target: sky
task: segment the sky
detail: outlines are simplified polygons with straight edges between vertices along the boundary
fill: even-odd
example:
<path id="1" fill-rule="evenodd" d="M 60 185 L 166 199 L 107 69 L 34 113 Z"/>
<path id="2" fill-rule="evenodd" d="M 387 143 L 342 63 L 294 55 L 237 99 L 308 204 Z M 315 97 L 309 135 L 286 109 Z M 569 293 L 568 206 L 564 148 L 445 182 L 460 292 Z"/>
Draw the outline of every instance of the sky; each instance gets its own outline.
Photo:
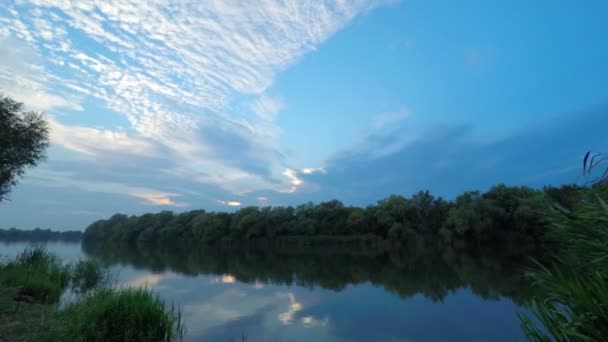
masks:
<path id="1" fill-rule="evenodd" d="M 174 0 L 0 0 L 0 92 L 47 114 L 51 129 L 51 145 L 45 162 L 27 172 L 7 201 L 0 204 L 0 227 L 71 229 L 84 229 L 94 221 L 117 213 L 134 214 L 172 210 L 176 212 L 198 209 L 232 211 L 245 206 L 289 205 L 338 199 L 347 204 L 365 206 L 394 193 L 408 196 L 422 189 L 449 199 L 466 190 L 485 190 L 497 183 L 537 187 L 581 182 L 581 158 L 588 150 L 608 152 L 605 129 L 608 125 L 608 24 L 608 2 L 602 0 L 572 1 L 398 0 Z"/>

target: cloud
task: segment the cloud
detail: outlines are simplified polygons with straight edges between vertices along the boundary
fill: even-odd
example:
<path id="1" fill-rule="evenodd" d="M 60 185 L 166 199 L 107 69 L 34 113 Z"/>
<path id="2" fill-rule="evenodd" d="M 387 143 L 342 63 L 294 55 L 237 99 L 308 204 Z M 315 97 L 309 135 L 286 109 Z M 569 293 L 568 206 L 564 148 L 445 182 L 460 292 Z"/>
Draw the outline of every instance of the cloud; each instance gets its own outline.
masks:
<path id="1" fill-rule="evenodd" d="M 218 204 L 219 203 L 226 206 L 236 207 L 241 205 L 241 202 L 235 201 L 222 201 L 218 200 Z"/>
<path id="2" fill-rule="evenodd" d="M 100 158 L 108 156 L 115 158 L 117 154 L 141 157 L 146 157 L 159 156 L 161 151 L 158 145 L 151 140 L 140 136 L 119 131 L 106 130 L 73 125 L 69 126 L 64 125 L 53 118 L 49 118 L 49 122 L 51 130 L 51 142 L 67 149 L 73 150 L 90 156 Z"/>
<path id="3" fill-rule="evenodd" d="M 282 174 L 288 178 L 290 180 L 291 186 L 289 189 L 284 191 L 285 192 L 295 192 L 297 189 L 303 182 L 299 177 L 299 172 L 296 170 L 292 170 L 294 169 L 287 168 Z"/>
<path id="4" fill-rule="evenodd" d="M 0 67 L 0 92 L 21 102 L 27 103 L 28 109 L 39 110 L 45 110 L 65 108 L 76 110 L 83 110 L 82 106 L 73 97 L 69 98 L 65 94 L 57 93 L 51 93 L 48 84 L 51 80 L 43 71 L 40 66 L 40 62 L 35 49 L 17 40 L 12 38 L 6 32 L 4 35 L 0 32 L 0 60 L 2 60 Z M 0 25 L 6 21 L 0 20 Z"/>
<path id="5" fill-rule="evenodd" d="M 144 204 L 159 206 L 187 207 L 191 204 L 180 202 L 175 202 L 172 198 L 181 196 L 180 194 L 152 189 L 153 188 L 135 186 L 116 182 L 90 180 L 86 179 L 80 179 L 78 175 L 71 172 L 60 172 L 45 170 L 37 172 L 29 177 L 24 182 L 31 184 L 35 184 L 47 187 L 60 187 L 75 188 L 82 191 L 102 193 L 122 195 L 128 196 L 142 200 Z"/>
<path id="6" fill-rule="evenodd" d="M 253 102 L 251 106 L 251 110 L 255 113 L 262 119 L 268 121 L 273 121 L 282 108 L 283 104 L 281 100 L 274 98 L 270 97 L 267 95 L 263 94 Z"/>
<path id="7" fill-rule="evenodd" d="M 318 167 L 320 168 L 305 168 L 300 171 L 304 174 L 324 173 L 326 173 L 326 171 L 324 168 Z"/>
<path id="8" fill-rule="evenodd" d="M 100 103 L 101 109 L 123 114 L 129 123 L 128 133 L 118 132 L 113 126 L 101 131 L 66 124 L 63 117 L 56 116 L 54 141 L 65 147 L 88 155 L 105 156 L 115 152 L 128 150 L 145 156 L 161 151 L 175 160 L 174 173 L 215 181 L 226 189 L 239 193 L 264 188 L 280 189 L 287 185 L 280 175 L 287 161 L 278 151 L 276 140 L 281 131 L 274 120 L 283 105 L 281 101 L 266 94 L 277 73 L 292 65 L 358 16 L 380 5 L 384 1 L 362 0 L 307 2 L 297 0 L 244 2 L 240 1 L 179 1 L 170 5 L 163 1 L 120 0 L 111 2 L 48 0 L 29 1 L 1 4 L 3 35 L 24 42 L 33 53 L 44 57 L 44 63 L 25 63 L 27 68 L 4 68 L 0 89 L 17 89 L 26 96 L 28 105 L 48 110 L 62 108 L 90 110 L 88 103 Z M 226 174 L 247 174 L 248 181 L 238 185 L 225 183 L 221 177 Z M 239 103 L 255 98 L 250 108 L 258 117 L 239 111 Z M 16 44 L 5 44 L 5 50 L 11 50 Z M 17 82 L 21 88 L 12 87 Z"/>

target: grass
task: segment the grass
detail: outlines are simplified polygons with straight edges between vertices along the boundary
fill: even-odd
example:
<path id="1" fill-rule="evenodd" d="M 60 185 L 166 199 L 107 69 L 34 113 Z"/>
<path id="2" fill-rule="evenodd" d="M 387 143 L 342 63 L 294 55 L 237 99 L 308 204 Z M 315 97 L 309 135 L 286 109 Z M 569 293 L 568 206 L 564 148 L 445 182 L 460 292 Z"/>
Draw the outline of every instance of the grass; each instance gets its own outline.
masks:
<path id="1" fill-rule="evenodd" d="M 4 342 L 7 341 L 13 342 L 20 341 L 37 341 L 42 340 L 47 330 L 49 318 L 52 315 L 53 307 L 49 305 L 37 303 L 19 302 L 14 301 L 14 297 L 18 295 L 18 288 L 8 288 L 0 286 L 0 341 Z"/>
<path id="2" fill-rule="evenodd" d="M 102 286 L 107 284 L 109 280 L 109 274 L 105 265 L 101 262 L 97 260 L 81 260 L 71 266 L 71 276 L 70 278 L 72 290 L 78 293 L 85 293 L 99 286 Z"/>
<path id="3" fill-rule="evenodd" d="M 70 304 L 59 312 L 51 326 L 50 335 L 53 340 L 70 341 L 170 341 L 182 340 L 184 333 L 184 327 L 179 309 L 168 305 L 146 288 L 100 288 L 85 295 L 77 302 Z"/>
<path id="4" fill-rule="evenodd" d="M 147 288 L 111 288 L 105 287 L 109 279 L 107 268 L 97 260 L 82 260 L 72 264 L 65 264 L 56 256 L 39 247 L 26 249 L 14 259 L 0 264 L 0 342 L 7 340 L 14 341 L 156 341 L 174 341 L 183 339 L 184 330 L 180 309 L 167 305 Z M 61 308 L 55 304 L 69 286 L 77 295 L 76 300 Z"/>
<path id="5" fill-rule="evenodd" d="M 70 271 L 68 266 L 63 264 L 59 258 L 40 247 L 35 247 L 24 250 L 16 259 L 0 265 L 0 283 L 5 287 L 13 287 L 18 289 L 17 296 L 29 301 L 34 301 L 45 304 L 51 304 L 57 302 L 66 288 L 70 280 Z"/>
<path id="6" fill-rule="evenodd" d="M 531 341 L 603 341 L 608 335 L 608 204 L 608 186 L 598 186 L 586 191 L 582 200 L 572 212 L 557 209 L 547 215 L 552 223 L 551 237 L 558 246 L 558 252 L 554 259 L 554 264 L 549 267 L 540 264 L 529 272 L 529 276 L 536 286 L 545 294 L 541 297 L 534 299 L 530 304 L 532 316 L 520 315 L 523 330 Z"/>

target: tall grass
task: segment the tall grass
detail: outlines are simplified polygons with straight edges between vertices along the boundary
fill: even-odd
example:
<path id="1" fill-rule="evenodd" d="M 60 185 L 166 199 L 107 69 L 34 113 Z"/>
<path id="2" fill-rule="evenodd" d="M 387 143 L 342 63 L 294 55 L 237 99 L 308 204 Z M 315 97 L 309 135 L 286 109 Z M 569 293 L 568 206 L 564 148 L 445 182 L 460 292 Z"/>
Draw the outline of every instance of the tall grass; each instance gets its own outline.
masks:
<path id="1" fill-rule="evenodd" d="M 55 307 L 49 315 L 50 320 L 45 320 L 44 324 L 32 324 L 27 333 L 32 335 L 17 337 L 29 340 L 33 335 L 38 339 L 53 341 L 180 341 L 185 333 L 179 309 L 168 305 L 146 288 L 105 288 L 110 277 L 107 269 L 101 262 L 94 260 L 81 260 L 72 264 L 65 264 L 56 256 L 39 247 L 26 249 L 13 260 L 0 264 L 0 287 L 11 287 L 21 300 L 32 301 L 45 304 L 57 303 L 69 285 L 79 295 L 74 302 L 69 303 L 63 308 Z M 18 301 L 11 310 L 14 321 L 20 307 Z M 23 324 L 15 321 L 11 326 Z M 33 319 L 22 315 L 21 319 Z"/>
<path id="2" fill-rule="evenodd" d="M 552 266 L 548 267 L 538 264 L 537 268 L 529 272 L 529 276 L 544 295 L 540 298 L 535 298 L 530 304 L 534 319 L 525 315 L 520 315 L 522 326 L 529 339 L 536 341 L 604 341 L 608 336 L 608 186 L 598 185 L 591 189 L 585 190 L 580 201 L 571 213 L 556 207 L 547 215 L 552 224 L 549 236 L 557 246 L 558 251 Z"/>
<path id="3" fill-rule="evenodd" d="M 99 286 L 106 285 L 109 281 L 109 273 L 107 267 L 100 261 L 92 259 L 94 260 L 80 260 L 71 266 L 71 276 L 70 278 L 72 291 L 73 290 L 78 293 L 85 293 Z"/>
<path id="4" fill-rule="evenodd" d="M 29 297 L 41 303 L 53 303 L 57 302 L 70 281 L 70 274 L 69 267 L 63 264 L 58 257 L 48 252 L 43 247 L 35 247 L 26 249 L 12 261 L 10 261 L 0 266 L 0 282 L 3 286 L 19 288 L 19 295 Z"/>
<path id="5" fill-rule="evenodd" d="M 97 260 L 81 260 L 73 264 L 64 264 L 60 258 L 41 247 L 34 247 L 26 249 L 13 260 L 0 264 L 0 284 L 6 287 L 13 287 L 18 288 L 18 295 L 24 298 L 28 297 L 39 303 L 48 304 L 56 303 L 69 285 L 77 293 L 83 293 L 103 284 L 109 279 L 107 268 Z"/>
<path id="6" fill-rule="evenodd" d="M 159 341 L 177 341 L 182 339 L 184 334 L 184 327 L 181 317 L 181 311 L 176 307 L 166 305 L 164 301 L 145 288 L 130 288 L 100 288 L 85 295 L 78 301 L 67 306 L 58 313 L 55 322 L 51 325 L 50 336 L 52 340 L 63 341 Z"/>

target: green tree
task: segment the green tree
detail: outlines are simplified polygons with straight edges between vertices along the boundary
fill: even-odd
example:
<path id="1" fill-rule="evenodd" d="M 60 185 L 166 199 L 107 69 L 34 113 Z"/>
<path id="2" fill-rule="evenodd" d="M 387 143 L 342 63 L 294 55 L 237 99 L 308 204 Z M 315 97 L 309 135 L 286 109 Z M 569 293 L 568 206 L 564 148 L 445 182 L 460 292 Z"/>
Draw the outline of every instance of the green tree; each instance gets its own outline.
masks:
<path id="1" fill-rule="evenodd" d="M 6 199 L 12 188 L 24 174 L 27 168 L 36 166 L 39 162 L 45 160 L 45 151 L 49 144 L 49 129 L 48 124 L 43 114 L 31 111 L 25 111 L 24 105 L 0 94 L 0 202 Z"/>

